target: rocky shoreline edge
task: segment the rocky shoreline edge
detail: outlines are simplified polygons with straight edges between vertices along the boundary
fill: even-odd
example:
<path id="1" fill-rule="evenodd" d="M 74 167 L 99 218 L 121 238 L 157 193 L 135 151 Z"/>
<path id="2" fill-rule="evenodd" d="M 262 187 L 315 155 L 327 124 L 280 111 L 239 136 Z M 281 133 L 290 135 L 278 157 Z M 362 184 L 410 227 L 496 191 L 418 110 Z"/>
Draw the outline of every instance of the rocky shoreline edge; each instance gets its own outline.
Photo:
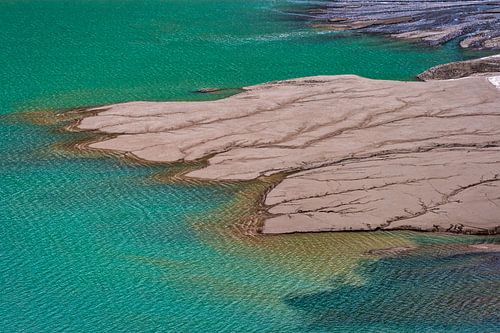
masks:
<path id="1" fill-rule="evenodd" d="M 206 160 L 198 169 L 190 170 L 184 177 L 215 181 L 244 181 L 277 176 L 280 180 L 263 195 L 264 222 L 257 231 L 266 234 L 336 231 L 410 230 L 471 234 L 497 234 L 500 230 L 500 90 L 496 84 L 500 74 L 488 70 L 486 74 L 455 79 L 408 82 L 373 80 L 352 75 L 320 76 L 273 82 L 243 88 L 244 92 L 220 100 L 203 102 L 128 102 L 84 110 L 84 116 L 70 127 L 80 131 L 104 134 L 99 139 L 80 147 L 122 153 L 148 162 L 169 163 L 187 163 Z M 450 64 L 456 77 L 456 67 L 469 68 L 467 61 L 464 65 Z"/>
<path id="2" fill-rule="evenodd" d="M 307 6 L 302 10 L 294 12 L 294 16 L 307 21 L 313 27 L 324 30 L 335 31 L 352 31 L 385 35 L 393 38 L 418 41 L 430 46 L 441 45 L 452 40 L 459 39 L 459 46 L 465 49 L 488 50 L 500 50 L 500 2 L 495 0 L 409 1 L 390 1 L 348 0 L 350 1 L 318 2 Z"/>

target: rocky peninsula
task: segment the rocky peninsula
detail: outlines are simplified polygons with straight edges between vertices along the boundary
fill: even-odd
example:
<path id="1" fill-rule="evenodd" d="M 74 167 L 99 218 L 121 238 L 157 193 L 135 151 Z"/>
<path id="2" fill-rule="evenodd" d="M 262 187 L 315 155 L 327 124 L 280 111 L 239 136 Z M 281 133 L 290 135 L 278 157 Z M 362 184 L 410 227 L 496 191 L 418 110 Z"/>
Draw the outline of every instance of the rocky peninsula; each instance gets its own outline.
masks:
<path id="1" fill-rule="evenodd" d="M 348 1 L 317 2 L 300 13 L 294 13 L 310 22 L 314 27 L 335 31 L 355 31 L 381 34 L 397 38 L 420 41 L 428 45 L 436 46 L 457 38 L 461 39 L 460 44 L 462 48 L 495 50 L 500 49 L 500 2 L 495 0 L 461 0 L 439 1 L 395 1 L 352 0 Z"/>
<path id="2" fill-rule="evenodd" d="M 207 158 L 207 166 L 190 172 L 185 176 L 214 180 L 248 180 L 280 173 L 284 179 L 267 193 L 263 203 L 268 216 L 259 231 L 267 234 L 301 232 L 405 229 L 465 233 L 497 233 L 500 229 L 500 88 L 495 85 L 500 76 L 493 73 L 488 76 L 469 77 L 456 80 L 432 80 L 425 82 L 408 82 L 373 80 L 351 75 L 306 77 L 245 87 L 243 92 L 221 100 L 201 102 L 131 102 L 111 105 L 92 110 L 94 114 L 83 118 L 75 126 L 80 130 L 108 134 L 107 138 L 89 145 L 93 149 L 120 151 L 148 161 L 165 162 L 194 161 Z"/>

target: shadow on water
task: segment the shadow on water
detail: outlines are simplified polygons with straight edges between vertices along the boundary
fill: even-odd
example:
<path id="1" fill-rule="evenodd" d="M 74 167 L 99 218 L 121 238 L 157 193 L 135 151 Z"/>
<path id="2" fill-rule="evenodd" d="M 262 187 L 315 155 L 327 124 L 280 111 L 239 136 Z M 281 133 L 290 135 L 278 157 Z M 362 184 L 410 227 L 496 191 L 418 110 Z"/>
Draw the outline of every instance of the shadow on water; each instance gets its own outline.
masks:
<path id="1" fill-rule="evenodd" d="M 500 252 L 465 252 L 456 249 L 445 251 L 437 251 L 433 248 L 395 257 L 388 257 L 375 261 L 366 261 L 357 268 L 358 273 L 366 278 L 366 282 L 362 285 L 345 284 L 340 277 L 331 281 L 332 289 L 303 295 L 289 295 L 284 300 L 285 304 L 297 310 L 303 315 L 305 331 L 335 331 L 342 327 L 357 327 L 379 332 L 397 331 L 422 332 L 498 332 L 500 319 L 500 306 L 498 288 L 500 281 Z"/>

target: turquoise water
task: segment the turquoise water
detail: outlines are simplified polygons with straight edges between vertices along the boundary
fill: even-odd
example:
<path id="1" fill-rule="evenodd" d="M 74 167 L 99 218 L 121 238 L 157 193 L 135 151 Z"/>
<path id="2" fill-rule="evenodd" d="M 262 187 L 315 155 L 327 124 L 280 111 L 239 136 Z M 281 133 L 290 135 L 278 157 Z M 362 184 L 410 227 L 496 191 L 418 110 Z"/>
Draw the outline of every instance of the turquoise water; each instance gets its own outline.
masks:
<path id="1" fill-rule="evenodd" d="M 0 2 L 0 189 L 0 332 L 113 332 L 118 331 L 219 332 L 488 332 L 499 331 L 498 304 L 498 256 L 491 254 L 461 255 L 462 244 L 498 241 L 494 238 L 434 236 L 405 233 L 295 235 L 270 237 L 245 237 L 235 227 L 253 211 L 247 204 L 261 184 L 212 184 L 161 181 L 155 176 L 169 168 L 135 164 L 113 157 L 78 154 L 58 147 L 56 143 L 74 139 L 76 134 L 64 134 L 54 126 L 38 126 L 12 116 L 18 113 L 67 108 L 130 100 L 151 100 L 212 98 L 191 92 L 200 87 L 239 87 L 271 80 L 319 74 L 353 73 L 374 78 L 410 80 L 419 72 L 436 64 L 480 55 L 460 52 L 452 43 L 436 50 L 377 37 L 332 34 L 315 31 L 283 13 L 297 3 L 282 1 L 195 0 L 191 1 L 105 1 L 15 0 Z M 412 256 L 379 259 L 362 254 L 369 249 L 420 244 L 425 249 Z"/>

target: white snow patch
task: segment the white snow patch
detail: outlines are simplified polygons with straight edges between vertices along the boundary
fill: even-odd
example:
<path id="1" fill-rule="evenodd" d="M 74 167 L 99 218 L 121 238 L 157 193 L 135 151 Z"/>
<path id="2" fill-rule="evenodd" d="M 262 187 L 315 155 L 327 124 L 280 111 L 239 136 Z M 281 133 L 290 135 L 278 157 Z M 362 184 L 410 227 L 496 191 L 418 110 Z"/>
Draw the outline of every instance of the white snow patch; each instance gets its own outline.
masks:
<path id="1" fill-rule="evenodd" d="M 488 81 L 498 89 L 500 89 L 500 76 L 495 76 L 491 77 L 488 77 Z"/>

